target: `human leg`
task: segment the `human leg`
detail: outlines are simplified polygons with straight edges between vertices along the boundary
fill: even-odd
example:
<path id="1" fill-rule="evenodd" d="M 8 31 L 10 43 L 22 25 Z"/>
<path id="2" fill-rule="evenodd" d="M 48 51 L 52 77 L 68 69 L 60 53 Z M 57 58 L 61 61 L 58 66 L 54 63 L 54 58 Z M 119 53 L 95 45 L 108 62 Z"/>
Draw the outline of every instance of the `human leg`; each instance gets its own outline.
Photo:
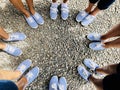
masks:
<path id="1" fill-rule="evenodd" d="M 33 28 L 37 28 L 38 26 L 38 25 L 28 11 L 25 9 L 23 4 L 21 0 L 16 0 L 18 1 L 14 0 L 10 0 L 10 1 L 17 9 L 23 13 L 26 20 L 29 26 L 31 26 Z"/>
<path id="2" fill-rule="evenodd" d="M 22 53 L 21 49 L 20 49 L 16 47 L 14 47 L 10 45 L 4 43 L 0 43 L 0 49 L 11 55 L 16 56 L 20 56 Z"/>
<path id="3" fill-rule="evenodd" d="M 92 41 L 103 41 L 110 38 L 118 36 L 120 36 L 120 23 L 114 27 L 106 33 L 102 35 L 97 33 L 91 33 L 87 35 L 87 38 Z"/>
<path id="4" fill-rule="evenodd" d="M 108 65 L 100 68 L 96 68 L 96 72 L 101 73 L 108 74 L 112 74 L 117 73 L 117 69 L 119 65 L 120 64 L 110 64 L 112 65 Z"/>
<path id="5" fill-rule="evenodd" d="M 103 90 L 103 79 L 98 79 L 91 75 L 89 78 L 89 82 L 90 80 L 95 86 L 97 90 Z"/>
<path id="6" fill-rule="evenodd" d="M 69 1 L 67 0 L 63 0 L 63 3 L 67 3 Z"/>
<path id="7" fill-rule="evenodd" d="M 105 40 L 112 37 L 120 36 L 120 23 L 115 26 L 105 34 L 101 36 L 101 40 Z"/>
<path id="8" fill-rule="evenodd" d="M 102 79 L 96 79 L 95 77 L 91 76 L 89 77 L 89 81 L 91 81 L 95 86 L 97 90 L 119 90 L 120 88 L 119 84 L 120 82 L 120 78 L 118 74 L 111 74 L 106 76 Z"/>
<path id="9" fill-rule="evenodd" d="M 39 73 L 39 68 L 37 67 L 35 67 L 31 70 L 17 82 L 16 85 L 17 85 L 19 90 L 22 90 L 26 88 L 26 86 L 27 86 L 31 83 L 38 77 Z"/>
<path id="10" fill-rule="evenodd" d="M 10 80 L 17 79 L 21 74 L 21 72 L 20 71 L 16 71 L 4 70 L 0 70 L 0 79 L 5 80 L 3 79 Z"/>
<path id="11" fill-rule="evenodd" d="M 0 37 L 5 41 L 15 41 L 24 40 L 26 37 L 27 36 L 23 33 L 17 32 L 9 34 L 1 27 L 0 28 Z"/>
<path id="12" fill-rule="evenodd" d="M 90 15 L 96 16 L 101 10 L 97 7 L 94 7 L 96 8 L 92 11 L 91 11 Z"/>
<path id="13" fill-rule="evenodd" d="M 21 0 L 16 0 L 18 1 L 14 0 L 9 0 L 16 8 L 24 14 L 27 18 L 30 17 L 30 13 L 25 9 L 23 4 Z"/>
<path id="14" fill-rule="evenodd" d="M 84 10 L 88 13 L 90 13 L 91 12 L 94 5 L 94 4 L 98 2 L 100 0 L 89 0 L 89 2 L 88 7 Z"/>
<path id="15" fill-rule="evenodd" d="M 91 73 L 87 71 L 84 67 L 80 66 L 79 65 L 77 69 L 80 76 L 87 81 L 91 81 L 95 86 L 97 90 L 103 90 L 103 85 L 102 84 L 103 82 L 102 81 L 104 80 L 100 79 L 95 79 L 97 78 L 93 77 Z"/>
<path id="16" fill-rule="evenodd" d="M 6 44 L 1 42 L 0 43 L 0 49 L 2 50 L 6 48 Z"/>
<path id="17" fill-rule="evenodd" d="M 100 0 L 98 3 L 97 7 L 91 12 L 91 16 L 92 15 L 96 16 L 101 10 L 104 10 L 108 8 L 115 0 Z"/>
<path id="18" fill-rule="evenodd" d="M 87 71 L 84 67 L 80 66 L 78 66 L 77 70 L 78 68 L 78 73 L 79 73 L 81 77 L 88 81 L 91 81 L 95 86 L 97 90 L 114 90 L 112 89 L 119 90 L 120 89 L 119 85 L 120 79 L 119 74 L 120 76 L 120 63 L 118 64 L 113 64 L 100 68 L 98 67 L 96 68 L 97 63 L 96 65 L 95 62 L 88 60 L 86 61 L 85 59 L 84 63 L 88 68 L 92 69 L 98 73 L 100 73 L 109 74 L 102 79 L 98 79 L 91 75 L 91 73 Z"/>
<path id="19" fill-rule="evenodd" d="M 80 11 L 76 17 L 76 21 L 79 22 L 80 22 L 86 18 L 84 17 L 87 17 L 92 10 L 92 9 L 94 5 L 98 0 L 89 0 L 89 3 L 86 9 L 82 11 Z"/>
<path id="20" fill-rule="evenodd" d="M 105 42 L 104 45 L 105 48 L 120 48 L 120 38 L 117 39 L 109 42 Z"/>
<path id="21" fill-rule="evenodd" d="M 16 84 L 18 88 L 18 90 L 23 90 L 24 89 L 26 84 L 27 84 L 27 79 L 24 77 L 22 77 Z"/>
<path id="22" fill-rule="evenodd" d="M 8 34 L 1 26 L 0 28 L 0 37 L 5 41 L 13 41 L 24 40 L 26 37 L 27 36 L 23 33 L 15 32 L 17 33 Z"/>
<path id="23" fill-rule="evenodd" d="M 116 38 L 118 39 L 112 41 L 106 42 L 105 41 L 104 40 L 114 37 L 120 36 L 120 24 L 119 24 L 114 27 L 109 31 L 105 34 L 104 35 L 96 34 L 92 33 L 87 36 L 88 39 L 92 41 L 96 41 L 95 40 L 99 41 L 103 41 L 105 42 L 102 42 L 104 43 L 98 42 L 94 42 L 90 44 L 89 45 L 90 48 L 93 49 L 97 47 L 98 49 L 99 50 L 100 50 L 99 47 L 96 46 L 99 46 L 103 48 L 101 49 L 109 48 L 113 47 L 120 48 L 120 38 Z"/>
<path id="24" fill-rule="evenodd" d="M 88 67 L 90 69 L 96 72 L 100 73 L 109 74 L 113 74 L 118 72 L 116 71 L 119 71 L 120 64 L 113 64 L 105 66 L 100 68 L 96 63 L 89 59 L 85 59 L 84 61 L 84 65 Z"/>
<path id="25" fill-rule="evenodd" d="M 20 56 L 22 53 L 22 51 L 18 48 L 4 43 L 0 42 L 0 49 L 11 55 L 16 56 Z"/>
<path id="26" fill-rule="evenodd" d="M 36 22 L 41 25 L 44 24 L 44 21 L 41 15 L 35 11 L 33 3 L 33 0 L 26 0 L 27 4 L 28 4 L 29 10 L 31 13 Z"/>
<path id="27" fill-rule="evenodd" d="M 104 10 L 108 8 L 115 0 L 100 0 L 98 3 L 97 7 L 91 12 L 91 16 L 92 15 L 96 16 L 101 10 Z"/>
<path id="28" fill-rule="evenodd" d="M 56 0 L 52 0 L 53 3 L 56 3 L 58 1 Z"/>
<path id="29" fill-rule="evenodd" d="M 89 44 L 89 48 L 93 49 L 94 50 L 103 50 L 107 48 L 120 48 L 120 38 L 114 40 L 113 41 L 105 42 L 93 42 Z"/>
<path id="30" fill-rule="evenodd" d="M 28 69 L 31 65 L 31 60 L 27 59 L 28 60 L 25 60 L 20 63 L 15 71 L 7 70 L 0 70 L 0 79 L 4 79 L 9 80 L 17 79 Z"/>
<path id="31" fill-rule="evenodd" d="M 0 37 L 3 39 L 8 39 L 9 38 L 9 34 L 1 27 L 0 28 Z"/>
<path id="32" fill-rule="evenodd" d="M 27 76 L 23 76 L 16 84 L 10 81 L 4 80 L 0 80 L 0 90 L 24 90 L 24 88 L 28 85 L 35 79 L 37 78 L 35 77 L 37 77 L 39 73 L 39 69 L 37 67 L 35 68 L 34 68 L 25 75 Z"/>
<path id="33" fill-rule="evenodd" d="M 91 12 L 94 5 L 94 3 L 89 3 L 88 7 L 84 10 L 88 13 L 90 13 Z"/>
<path id="34" fill-rule="evenodd" d="M 78 22 L 82 22 L 80 23 L 84 26 L 87 26 L 89 23 L 93 21 L 95 17 L 94 17 L 88 14 L 92 13 L 91 12 L 95 3 L 96 3 L 100 0 L 89 0 L 89 3 L 86 9 L 82 11 L 80 11 L 76 18 L 77 23 Z M 89 17 L 88 18 L 88 16 L 89 16 Z"/>
<path id="35" fill-rule="evenodd" d="M 120 38 L 118 38 L 112 41 L 106 42 L 101 43 L 103 42 L 93 42 L 89 44 L 89 48 L 93 49 L 94 50 L 103 50 L 107 48 L 120 48 Z"/>
<path id="36" fill-rule="evenodd" d="M 117 73 L 119 71 L 120 65 L 120 64 L 113 64 L 105 66 L 100 68 L 99 65 L 92 60 L 90 59 L 84 59 L 84 61 L 83 62 L 85 66 L 91 70 L 95 71 L 97 73 L 112 74 Z"/>
<path id="37" fill-rule="evenodd" d="M 33 0 L 26 0 L 27 3 L 30 11 L 33 16 L 35 13 L 34 5 L 33 4 Z"/>
<path id="38" fill-rule="evenodd" d="M 92 75 L 91 74 L 91 73 L 87 71 L 84 67 L 80 66 L 76 69 L 78 69 L 78 72 L 80 76 L 84 79 L 88 81 L 91 81 L 95 86 L 97 90 L 115 90 L 113 89 L 118 90 L 119 90 L 120 86 L 119 88 L 119 84 L 120 78 L 118 74 L 114 74 L 106 76 L 102 79 L 98 79 L 96 78 Z"/>
<path id="39" fill-rule="evenodd" d="M 97 7 L 95 7 L 95 9 L 91 11 L 89 15 L 87 17 L 86 16 L 84 20 L 82 20 L 81 24 L 84 26 L 88 26 L 89 24 L 93 22 L 96 17 L 96 16 L 100 11 L 108 8 L 115 0 L 100 0 L 98 3 Z M 89 6 L 86 10 L 86 11 L 90 11 L 91 8 Z"/>

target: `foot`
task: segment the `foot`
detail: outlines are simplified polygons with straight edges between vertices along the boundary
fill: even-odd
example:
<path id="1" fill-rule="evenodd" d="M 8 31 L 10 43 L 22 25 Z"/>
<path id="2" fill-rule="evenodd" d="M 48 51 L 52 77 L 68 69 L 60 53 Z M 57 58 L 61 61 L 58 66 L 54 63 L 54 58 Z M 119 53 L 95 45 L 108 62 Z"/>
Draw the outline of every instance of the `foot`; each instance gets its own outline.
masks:
<path id="1" fill-rule="evenodd" d="M 89 44 L 89 48 L 93 49 L 94 50 L 104 50 L 105 49 L 104 44 L 103 44 L 100 42 L 94 42 Z"/>
<path id="2" fill-rule="evenodd" d="M 35 12 L 35 13 L 36 14 L 32 15 L 36 22 L 41 25 L 44 24 L 44 21 L 42 17 L 39 13 Z"/>
<path id="3" fill-rule="evenodd" d="M 61 77 L 59 80 L 59 85 L 58 83 L 59 90 L 67 90 L 67 82 L 65 78 L 66 77 Z"/>
<path id="4" fill-rule="evenodd" d="M 20 71 L 22 76 L 23 73 L 24 74 L 27 69 L 30 68 L 30 67 L 32 63 L 30 62 L 32 61 L 28 59 L 26 60 L 25 60 L 21 63 L 19 65 L 16 70 L 16 71 Z"/>
<path id="5" fill-rule="evenodd" d="M 21 49 L 17 48 L 18 47 L 14 47 L 12 46 L 7 44 L 5 48 L 2 50 L 9 54 L 15 56 L 20 56 L 22 53 Z"/>
<path id="6" fill-rule="evenodd" d="M 49 90 L 58 90 L 58 77 L 57 76 L 53 76 L 50 81 L 49 88 Z"/>
<path id="7" fill-rule="evenodd" d="M 20 41 L 25 39 L 26 37 L 26 35 L 24 33 L 16 32 L 15 33 L 9 34 L 9 38 L 7 39 L 2 39 L 5 41 Z"/>
<path id="8" fill-rule="evenodd" d="M 101 35 L 96 33 L 91 33 L 87 35 L 87 38 L 92 41 L 101 41 Z"/>
<path id="9" fill-rule="evenodd" d="M 86 26 L 90 25 L 89 24 L 93 22 L 96 17 L 92 15 L 89 14 L 89 15 L 82 20 L 81 25 Z"/>
<path id="10" fill-rule="evenodd" d="M 39 67 L 35 66 L 37 67 L 35 67 L 26 74 L 25 77 L 27 80 L 27 85 L 24 86 L 27 86 L 31 83 L 38 77 L 39 73 Z"/>
<path id="11" fill-rule="evenodd" d="M 84 10 L 85 11 L 80 11 L 76 18 L 76 20 L 77 22 L 81 22 L 84 18 L 88 16 L 88 13 Z"/>
<path id="12" fill-rule="evenodd" d="M 24 16 L 26 21 L 27 21 L 28 25 L 32 28 L 37 28 L 38 26 L 38 25 L 35 20 L 34 20 L 32 16 L 28 17 L 28 18 Z"/>
<path id="13" fill-rule="evenodd" d="M 61 4 L 61 16 L 63 20 L 66 20 L 68 18 L 69 14 L 69 9 L 67 4 L 66 3 L 62 3 L 64 4 Z"/>
<path id="14" fill-rule="evenodd" d="M 84 67 L 80 66 L 79 65 L 77 69 L 80 76 L 87 81 L 88 81 L 89 77 L 90 77 L 91 73 L 87 71 Z"/>
<path id="15" fill-rule="evenodd" d="M 94 62 L 93 61 L 89 59 L 85 59 L 83 62 L 85 66 L 94 71 L 95 71 L 96 68 L 99 68 L 99 65 Z"/>
<path id="16" fill-rule="evenodd" d="M 50 18 L 54 20 L 57 18 L 58 8 L 58 4 L 56 3 L 52 3 L 51 7 L 50 8 Z"/>

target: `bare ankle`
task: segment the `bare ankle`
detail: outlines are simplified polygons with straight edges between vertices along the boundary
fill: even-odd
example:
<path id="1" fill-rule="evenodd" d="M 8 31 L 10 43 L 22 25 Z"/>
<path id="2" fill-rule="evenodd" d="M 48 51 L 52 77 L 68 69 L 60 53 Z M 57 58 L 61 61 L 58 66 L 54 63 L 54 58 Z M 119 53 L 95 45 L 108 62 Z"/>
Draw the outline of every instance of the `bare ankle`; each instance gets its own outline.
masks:
<path id="1" fill-rule="evenodd" d="M 30 13 L 26 12 L 24 14 L 27 18 L 30 17 Z"/>
<path id="2" fill-rule="evenodd" d="M 15 72 L 18 77 L 21 75 L 21 72 L 17 70 Z"/>
<path id="3" fill-rule="evenodd" d="M 90 13 L 90 14 L 94 16 L 96 16 L 101 10 L 97 7 Z"/>
<path id="4" fill-rule="evenodd" d="M 102 35 L 101 37 L 101 41 L 102 39 L 103 41 L 109 38 L 105 35 Z"/>
<path id="5" fill-rule="evenodd" d="M 6 44 L 4 43 L 0 43 L 0 49 L 2 49 L 2 50 L 6 48 Z"/>
<path id="6" fill-rule="evenodd" d="M 1 38 L 6 40 L 9 39 L 10 36 L 7 32 L 6 35 L 3 37 Z"/>
<path id="7" fill-rule="evenodd" d="M 93 11 L 89 13 L 92 15 L 95 16 L 97 15 L 97 13 Z"/>
<path id="8" fill-rule="evenodd" d="M 30 10 L 30 11 L 33 16 L 35 14 L 35 10 L 33 9 Z"/>
<path id="9" fill-rule="evenodd" d="M 91 9 L 87 8 L 84 10 L 88 13 L 92 12 L 91 11 Z"/>
<path id="10" fill-rule="evenodd" d="M 16 83 L 19 89 L 19 90 L 23 90 L 24 89 L 26 84 L 27 84 L 27 79 L 24 77 L 23 77 Z"/>
<path id="11" fill-rule="evenodd" d="M 107 43 L 104 43 L 104 47 L 107 48 L 111 48 L 113 46 L 109 45 L 109 42 L 105 42 Z"/>

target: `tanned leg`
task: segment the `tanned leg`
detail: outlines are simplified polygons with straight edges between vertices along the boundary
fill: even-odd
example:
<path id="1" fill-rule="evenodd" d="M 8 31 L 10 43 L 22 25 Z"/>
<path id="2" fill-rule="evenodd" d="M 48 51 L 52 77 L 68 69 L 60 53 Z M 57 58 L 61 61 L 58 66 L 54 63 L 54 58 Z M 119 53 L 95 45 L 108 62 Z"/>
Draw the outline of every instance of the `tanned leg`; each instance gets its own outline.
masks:
<path id="1" fill-rule="evenodd" d="M 3 80 L 3 79 L 8 80 L 13 80 L 19 78 L 21 74 L 22 73 L 18 71 L 14 71 L 4 70 L 0 70 L 0 79 Z"/>
<path id="2" fill-rule="evenodd" d="M 56 0 L 52 0 L 53 3 L 56 3 L 58 1 Z"/>
<path id="3" fill-rule="evenodd" d="M 89 3 L 88 7 L 84 10 L 88 13 L 90 13 L 91 12 L 94 5 L 94 3 Z"/>
<path id="4" fill-rule="evenodd" d="M 105 34 L 103 35 L 102 35 L 101 39 L 103 40 L 113 37 L 120 36 L 120 23 L 114 27 L 109 31 Z"/>
<path id="5" fill-rule="evenodd" d="M 103 90 L 103 79 L 97 79 L 91 75 L 89 78 L 90 81 L 95 85 L 96 89 L 97 90 Z"/>
<path id="6" fill-rule="evenodd" d="M 24 77 L 23 77 L 15 84 L 18 86 L 18 90 L 24 90 L 25 86 L 27 83 L 27 79 Z"/>
<path id="7" fill-rule="evenodd" d="M 27 3 L 30 11 L 33 16 L 35 13 L 34 5 L 33 4 L 33 0 L 26 0 Z"/>
<path id="8" fill-rule="evenodd" d="M 8 39 L 9 38 L 9 34 L 1 27 L 0 28 L 0 37 L 3 39 Z"/>
<path id="9" fill-rule="evenodd" d="M 67 3 L 68 0 L 63 0 L 63 3 Z"/>
<path id="10" fill-rule="evenodd" d="M 90 14 L 94 16 L 96 16 L 101 10 L 97 7 L 90 13 Z"/>
<path id="11" fill-rule="evenodd" d="M 27 17 L 31 16 L 30 15 L 30 13 L 25 9 L 23 4 L 21 0 L 8 0 L 20 11 Z"/>
<path id="12" fill-rule="evenodd" d="M 116 71 L 118 64 L 113 64 L 111 65 L 105 66 L 101 68 L 97 68 L 96 71 L 97 72 L 101 73 L 108 74 L 108 75 L 116 73 L 118 71 Z"/>
<path id="13" fill-rule="evenodd" d="M 103 47 L 108 48 L 113 48 L 111 47 L 116 48 L 120 48 L 120 38 L 117 39 L 109 42 L 105 42 L 104 44 L 105 46 Z"/>
<path id="14" fill-rule="evenodd" d="M 2 50 L 6 48 L 6 44 L 1 42 L 0 43 L 0 49 L 2 49 Z"/>

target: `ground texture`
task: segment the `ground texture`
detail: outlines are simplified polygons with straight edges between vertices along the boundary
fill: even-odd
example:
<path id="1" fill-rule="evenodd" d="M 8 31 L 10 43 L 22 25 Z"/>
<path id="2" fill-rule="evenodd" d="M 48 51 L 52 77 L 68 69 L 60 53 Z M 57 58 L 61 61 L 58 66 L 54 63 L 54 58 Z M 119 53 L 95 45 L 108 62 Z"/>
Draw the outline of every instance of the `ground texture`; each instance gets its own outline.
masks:
<path id="1" fill-rule="evenodd" d="M 88 48 L 89 41 L 86 39 L 86 35 L 91 32 L 97 32 L 102 34 L 108 31 L 113 25 L 117 24 L 120 20 L 120 1 L 118 0 L 108 9 L 102 12 L 98 15 L 96 20 L 91 25 L 87 27 L 82 27 L 79 22 L 78 24 L 75 20 L 75 18 L 80 9 L 81 10 L 82 10 L 87 6 L 88 0 L 71 0 L 69 1 L 70 13 L 68 20 L 64 21 L 60 18 L 60 16 L 54 21 L 49 18 L 49 9 L 51 1 L 49 0 L 34 0 L 35 4 L 36 11 L 38 11 L 43 16 L 45 21 L 44 25 L 40 26 L 36 29 L 32 29 L 28 26 L 21 13 L 15 9 L 9 1 L 5 0 L 1 0 L 0 3 L 0 26 L 4 27 L 8 33 L 19 31 L 23 32 L 27 35 L 27 39 L 23 41 L 17 42 L 12 42 L 8 44 L 10 44 L 18 47 L 22 49 L 23 50 L 23 54 L 19 57 L 14 57 L 7 54 L 1 51 L 0 54 L 0 67 L 1 69 L 5 69 L 14 70 L 17 66 L 19 63 L 28 58 L 32 60 L 33 64 L 31 68 L 37 65 L 40 69 L 40 72 L 39 77 L 25 90 L 48 90 L 48 86 L 50 78 L 54 75 L 56 75 L 60 77 L 62 76 L 66 77 L 68 85 L 68 90 L 95 90 L 95 88 L 92 83 L 86 82 L 78 75 L 76 68 L 79 65 L 83 65 L 82 63 L 83 59 L 87 58 L 91 58 L 92 59 L 101 66 L 102 66 L 114 63 L 118 63 L 120 59 L 120 49 L 109 49 L 102 51 L 94 51 Z"/>

